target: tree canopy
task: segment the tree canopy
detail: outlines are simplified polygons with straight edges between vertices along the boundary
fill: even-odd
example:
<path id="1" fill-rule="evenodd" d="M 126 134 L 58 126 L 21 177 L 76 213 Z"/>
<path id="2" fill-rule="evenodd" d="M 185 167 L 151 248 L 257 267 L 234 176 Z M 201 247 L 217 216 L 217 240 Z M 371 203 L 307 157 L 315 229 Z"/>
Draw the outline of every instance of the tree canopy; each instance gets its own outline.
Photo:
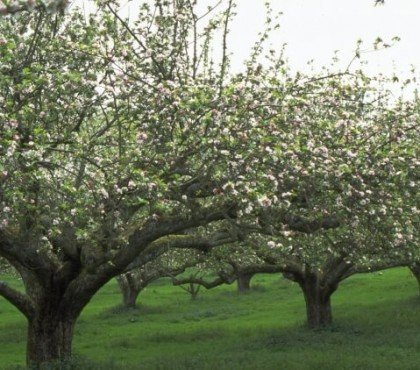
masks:
<path id="1" fill-rule="evenodd" d="M 60 11 L 64 11 L 68 5 L 70 1 L 68 0 L 54 0 L 50 1 L 38 0 L 25 0 L 21 1 L 7 0 L 0 0 L 0 16 L 12 15 L 18 13 L 26 11 L 43 11 L 45 10 L 51 13 Z"/>

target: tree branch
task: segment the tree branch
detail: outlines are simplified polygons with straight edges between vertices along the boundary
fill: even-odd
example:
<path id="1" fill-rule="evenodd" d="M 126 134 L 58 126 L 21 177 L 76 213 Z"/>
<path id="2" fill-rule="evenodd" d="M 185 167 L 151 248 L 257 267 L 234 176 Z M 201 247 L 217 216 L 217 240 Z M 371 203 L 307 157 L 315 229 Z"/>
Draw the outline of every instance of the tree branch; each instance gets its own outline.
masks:
<path id="1" fill-rule="evenodd" d="M 305 233 L 313 233 L 321 229 L 330 229 L 339 227 L 340 225 L 339 221 L 333 217 L 325 217 L 315 220 L 309 220 L 299 216 L 286 216 L 284 220 L 291 230 L 300 232 Z"/>
<path id="2" fill-rule="evenodd" d="M 36 253 L 36 249 L 28 245 L 13 240 L 8 236 L 4 230 L 0 230 L 0 257 L 3 257 L 7 260 L 13 265 L 18 264 L 25 268 L 31 269 L 35 269 L 40 272 L 47 270 L 48 272 L 50 268 L 48 261 L 44 260 L 40 255 Z"/>
<path id="3" fill-rule="evenodd" d="M 236 238 L 229 233 L 225 232 L 215 232 L 208 236 L 186 235 L 169 235 L 161 238 L 153 242 L 131 263 L 127 267 L 124 271 L 129 271 L 140 267 L 162 255 L 169 250 L 174 248 L 183 249 L 193 249 L 205 252 L 209 252 L 213 248 L 225 244 L 231 243 L 236 241 Z"/>
<path id="4" fill-rule="evenodd" d="M 297 257 L 290 256 L 286 257 L 282 257 L 280 261 L 273 257 L 266 255 L 260 251 L 256 251 L 257 256 L 265 262 L 267 266 L 274 266 L 280 270 L 274 272 L 279 272 L 293 274 L 301 276 L 303 273 L 303 266 Z"/>
<path id="5" fill-rule="evenodd" d="M 322 229 L 333 229 L 341 226 L 339 219 L 334 216 L 324 216 L 313 220 L 306 217 L 298 216 L 300 215 L 285 214 L 274 209 L 268 209 L 266 210 L 262 210 L 259 215 L 259 225 L 262 229 L 260 232 L 272 235 L 275 233 L 275 229 L 282 229 L 279 227 L 286 225 L 292 231 L 310 234 L 318 231 Z"/>
<path id="6" fill-rule="evenodd" d="M 151 220 L 142 228 L 134 232 L 129 239 L 128 245 L 121 248 L 120 252 L 113 258 L 112 265 L 102 266 L 103 269 L 114 269 L 116 275 L 121 272 L 138 256 L 148 248 L 150 244 L 163 237 L 179 233 L 185 230 L 194 228 L 200 226 L 206 225 L 212 222 L 222 220 L 227 217 L 236 218 L 235 204 L 229 203 L 218 207 L 203 208 L 186 217 L 181 217 L 173 218 L 161 221 L 157 221 Z M 190 241 L 182 245 L 181 241 L 179 247 L 184 248 L 191 248 L 205 250 L 209 248 L 208 244 L 198 246 Z"/>
<path id="7" fill-rule="evenodd" d="M 27 295 L 16 290 L 12 288 L 6 283 L 4 281 L 0 281 L 0 295 L 2 296 L 22 312 L 29 320 L 33 315 L 35 310 L 34 305 L 31 299 Z"/>
<path id="8" fill-rule="evenodd" d="M 374 263 L 368 264 L 370 263 L 362 264 L 364 265 L 358 264 L 354 265 L 350 271 L 343 277 L 343 279 L 357 273 L 362 273 L 375 272 L 391 268 L 400 267 L 410 267 L 413 263 L 413 261 L 405 260 L 400 261 L 382 261 Z"/>
<path id="9" fill-rule="evenodd" d="M 337 258 L 338 263 L 334 266 L 332 266 L 328 272 L 327 271 L 325 282 L 328 284 L 336 284 L 341 281 L 358 272 L 358 271 L 354 270 L 354 264 L 349 261 L 344 258 L 342 258 L 340 262 Z"/>
<path id="10" fill-rule="evenodd" d="M 236 279 L 236 275 L 234 279 L 228 279 L 224 276 L 219 276 L 215 279 L 211 281 L 206 281 L 205 279 L 192 276 L 189 277 L 180 279 L 173 278 L 172 282 L 174 286 L 176 286 L 188 284 L 197 284 L 202 286 L 207 289 L 211 289 L 221 285 L 224 284 L 229 284 L 233 283 Z"/>

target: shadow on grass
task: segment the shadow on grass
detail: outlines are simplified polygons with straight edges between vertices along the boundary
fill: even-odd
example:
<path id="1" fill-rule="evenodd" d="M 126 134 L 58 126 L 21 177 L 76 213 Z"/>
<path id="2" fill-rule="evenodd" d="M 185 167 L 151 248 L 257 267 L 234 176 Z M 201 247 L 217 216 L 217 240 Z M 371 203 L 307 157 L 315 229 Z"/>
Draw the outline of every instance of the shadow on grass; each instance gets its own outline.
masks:
<path id="1" fill-rule="evenodd" d="M 209 328 L 207 329 L 202 329 L 186 332 L 181 333 L 177 332 L 170 333 L 166 332 L 159 332 L 148 336 L 148 340 L 156 343 L 171 342 L 185 343 L 186 344 L 193 342 L 201 342 L 213 340 L 218 340 L 226 335 L 226 331 L 222 328 Z"/>
<path id="2" fill-rule="evenodd" d="M 41 370 L 121 370 L 122 368 L 113 360 L 109 360 L 105 363 L 100 363 L 92 361 L 83 356 L 76 355 L 69 359 L 58 362 L 51 363 L 47 365 L 42 365 Z M 27 368 L 26 366 L 10 366 L 4 370 L 28 370 L 35 369 L 39 370 L 40 369 L 36 367 L 30 368 L 32 367 Z"/>
<path id="3" fill-rule="evenodd" d="M 141 305 L 133 310 L 117 306 L 98 313 L 95 317 L 106 320 L 112 319 L 114 326 L 132 320 L 139 321 L 158 320 L 165 327 L 142 337 L 132 331 L 131 336 L 125 336 L 123 327 L 119 338 L 109 339 L 109 360 L 102 362 L 94 362 L 78 356 L 73 361 L 45 369 L 127 370 L 134 369 L 201 369 L 282 369 L 293 370 L 320 369 L 324 370 L 349 369 L 391 369 L 418 370 L 420 361 L 420 332 L 420 297 L 416 294 L 404 299 L 387 298 L 372 302 L 365 302 L 361 299 L 349 302 L 342 299 L 333 302 L 334 325 L 325 329 L 312 331 L 305 328 L 302 317 L 295 324 L 284 326 L 281 310 L 273 319 L 271 328 L 262 328 L 257 320 L 254 327 L 222 328 L 223 320 L 233 320 L 252 311 L 250 296 L 254 301 L 260 296 L 258 289 L 241 299 L 242 295 L 236 292 L 222 292 L 216 297 L 203 299 L 204 307 L 192 302 L 194 309 L 174 315 L 175 307 L 161 305 L 153 306 Z M 0 334 L 0 343 L 24 341 L 26 327 L 8 324 Z M 181 323 L 209 320 L 213 323 L 186 330 L 182 325 L 169 331 L 165 326 L 172 320 Z M 141 341 L 153 347 L 163 349 L 159 356 L 142 360 Z M 131 350 L 137 357 L 128 364 L 112 358 L 124 354 L 124 350 Z M 264 311 L 263 303 L 259 303 L 260 310 Z M 212 300 L 217 301 L 217 305 L 210 305 Z M 17 370 L 24 367 L 8 367 Z M 241 303 L 236 306 L 231 300 Z M 157 314 L 165 314 L 162 319 Z"/>
<path id="4" fill-rule="evenodd" d="M 135 307 L 127 307 L 122 305 L 118 305 L 110 308 L 98 313 L 97 317 L 101 319 L 107 319 L 113 317 L 120 317 L 124 315 L 131 316 L 140 316 L 158 314 L 163 314 L 171 312 L 170 307 L 165 306 L 161 305 L 157 306 L 152 306 L 140 304 Z"/>

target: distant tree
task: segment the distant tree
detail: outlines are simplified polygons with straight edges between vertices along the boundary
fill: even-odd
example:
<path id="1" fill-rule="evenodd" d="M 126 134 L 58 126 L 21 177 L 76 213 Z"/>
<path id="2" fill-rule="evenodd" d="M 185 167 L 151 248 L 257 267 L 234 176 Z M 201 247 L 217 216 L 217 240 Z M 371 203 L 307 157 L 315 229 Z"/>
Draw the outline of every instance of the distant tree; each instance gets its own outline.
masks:
<path id="1" fill-rule="evenodd" d="M 245 135 L 250 144 L 243 153 L 236 154 L 244 159 L 236 167 L 243 166 L 242 173 L 247 173 L 226 183 L 221 190 L 236 198 L 240 208 L 234 227 L 243 236 L 245 248 L 236 255 L 231 248 L 219 258 L 237 272 L 250 273 L 245 281 L 244 290 L 251 274 L 261 268 L 284 273 L 286 277 L 298 283 L 303 291 L 307 307 L 308 326 L 315 329 L 332 323 L 331 297 L 341 281 L 357 273 L 375 271 L 398 266 L 409 266 L 419 259 L 418 237 L 419 217 L 416 170 L 418 163 L 416 155 L 420 112 L 418 99 L 390 101 L 391 93 L 376 85 L 385 86 L 389 81 L 384 78 L 370 79 L 360 71 L 308 77 L 298 73 L 294 78 L 278 65 L 271 70 L 251 70 L 238 89 L 255 96 L 255 106 L 242 118 L 252 124 Z"/>
<path id="2" fill-rule="evenodd" d="M 202 276 L 206 273 L 201 270 L 197 270 L 186 277 L 175 277 L 171 280 L 174 286 L 179 286 L 189 294 L 190 294 L 192 300 L 196 299 L 202 286 L 207 290 L 212 289 L 224 284 L 232 284 L 236 279 L 236 275 L 220 270 L 216 275 L 211 277 L 212 278 Z"/>
<path id="3" fill-rule="evenodd" d="M 197 265 L 204 257 L 199 253 L 193 253 L 185 251 L 170 250 L 158 257 L 144 264 L 116 277 L 121 291 L 123 295 L 123 306 L 127 308 L 132 308 L 136 307 L 136 303 L 139 295 L 149 284 L 161 278 L 173 278 L 182 273 L 189 267 Z"/>
<path id="4" fill-rule="evenodd" d="M 324 262 L 319 261 L 315 266 L 304 262 L 298 258 L 293 257 L 275 256 L 275 253 L 267 253 L 265 258 L 261 256 L 265 263 L 254 266 L 255 270 L 260 266 L 268 270 L 270 265 L 274 272 L 282 272 L 284 277 L 297 283 L 300 287 L 303 293 L 306 305 L 307 322 L 308 328 L 318 328 L 332 324 L 333 319 L 331 302 L 331 298 L 333 294 L 338 288 L 342 281 L 356 274 L 379 271 L 395 267 L 402 267 L 407 266 L 408 261 L 398 260 L 385 260 L 373 262 L 368 260 L 358 264 L 353 264 L 349 258 L 337 258 L 335 259 L 331 256 L 326 256 Z"/>
<path id="5" fill-rule="evenodd" d="M 341 280 L 357 272 L 397 266 L 408 266 L 419 258 L 418 238 L 419 218 L 418 200 L 417 149 L 419 121 L 419 100 L 415 97 L 410 101 L 390 99 L 391 94 L 382 87 L 391 82 L 383 78 L 369 78 L 360 71 L 312 76 L 289 76 L 285 68 L 278 67 L 259 71 L 258 77 L 260 88 L 249 82 L 242 85 L 244 90 L 252 89 L 256 103 L 247 120 L 254 123 L 246 135 L 255 143 L 252 152 L 243 153 L 243 168 L 248 177 L 236 179 L 225 185 L 224 190 L 236 195 L 241 206 L 236 226 L 243 229 L 250 243 L 273 253 L 273 265 L 282 265 L 287 276 L 298 282 L 303 290 L 307 304 L 309 327 L 317 327 L 331 324 L 330 298 Z"/>
<path id="6" fill-rule="evenodd" d="M 272 273 L 277 272 L 281 272 L 281 269 L 275 268 L 273 271 L 273 266 L 267 264 L 256 254 L 254 250 L 245 244 L 241 243 L 237 243 L 214 250 L 210 253 L 210 259 L 211 263 L 209 263 L 207 269 L 214 272 L 221 271 L 225 276 L 229 276 L 229 280 L 236 280 L 237 284 L 237 291 L 240 293 L 246 293 L 250 291 L 251 287 L 251 280 L 256 274 L 268 272 Z"/>

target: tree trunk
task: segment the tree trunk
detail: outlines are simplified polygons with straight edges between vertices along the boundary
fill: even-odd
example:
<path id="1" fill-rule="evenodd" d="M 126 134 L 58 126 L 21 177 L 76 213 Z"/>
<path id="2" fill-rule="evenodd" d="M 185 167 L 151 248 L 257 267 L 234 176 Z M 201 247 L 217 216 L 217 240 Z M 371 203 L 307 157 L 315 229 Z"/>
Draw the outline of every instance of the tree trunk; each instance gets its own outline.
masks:
<path id="1" fill-rule="evenodd" d="M 66 317 L 62 315 L 53 313 L 51 314 L 36 315 L 34 318 L 28 320 L 27 362 L 28 366 L 37 369 L 42 368 L 42 365 L 49 362 L 65 360 L 71 356 L 73 330 L 75 325 L 76 319 Z"/>
<path id="2" fill-rule="evenodd" d="M 302 289 L 305 297 L 307 318 L 307 324 L 309 328 L 314 329 L 325 327 L 332 324 L 332 313 L 330 297 L 332 293 L 335 289 L 328 287 L 322 287 L 319 282 L 318 278 L 314 276 L 305 277 L 304 281 L 300 283 Z"/>
<path id="3" fill-rule="evenodd" d="M 44 369 L 49 368 L 48 362 L 56 364 L 61 368 L 59 363 L 70 358 L 72 354 L 72 343 L 75 324 L 82 310 L 103 284 L 103 280 L 94 281 L 89 274 L 90 281 L 83 275 L 77 280 L 71 280 L 71 270 L 70 274 L 61 279 L 45 274 L 46 276 L 40 275 L 44 280 L 41 285 L 38 279 L 33 279 L 29 273 L 23 276 L 28 294 L 32 304 L 32 309 L 27 316 L 28 321 L 27 342 L 27 351 L 26 358 L 28 367 L 34 369 Z"/>
<path id="4" fill-rule="evenodd" d="M 237 280 L 237 288 L 238 292 L 243 293 L 248 292 L 250 289 L 250 282 L 254 274 L 239 274 Z"/>
<path id="5" fill-rule="evenodd" d="M 191 297 L 192 300 L 196 300 L 198 296 L 199 292 L 201 288 L 201 285 L 197 284 L 190 283 L 190 288 L 189 286 L 188 292 L 190 293 Z"/>
<path id="6" fill-rule="evenodd" d="M 127 308 L 135 308 L 137 299 L 139 294 L 143 288 L 140 284 L 136 284 L 136 283 L 133 277 L 125 275 L 117 276 L 117 280 L 123 297 L 123 306 Z"/>
<path id="7" fill-rule="evenodd" d="M 132 289 L 127 289 L 123 291 L 123 303 L 124 307 L 129 308 L 135 308 L 137 304 L 136 303 L 138 296 L 140 292 Z"/>
<path id="8" fill-rule="evenodd" d="M 410 269 L 414 276 L 417 280 L 418 284 L 419 292 L 420 295 L 420 263 L 416 263 L 416 264 L 410 267 Z"/>

